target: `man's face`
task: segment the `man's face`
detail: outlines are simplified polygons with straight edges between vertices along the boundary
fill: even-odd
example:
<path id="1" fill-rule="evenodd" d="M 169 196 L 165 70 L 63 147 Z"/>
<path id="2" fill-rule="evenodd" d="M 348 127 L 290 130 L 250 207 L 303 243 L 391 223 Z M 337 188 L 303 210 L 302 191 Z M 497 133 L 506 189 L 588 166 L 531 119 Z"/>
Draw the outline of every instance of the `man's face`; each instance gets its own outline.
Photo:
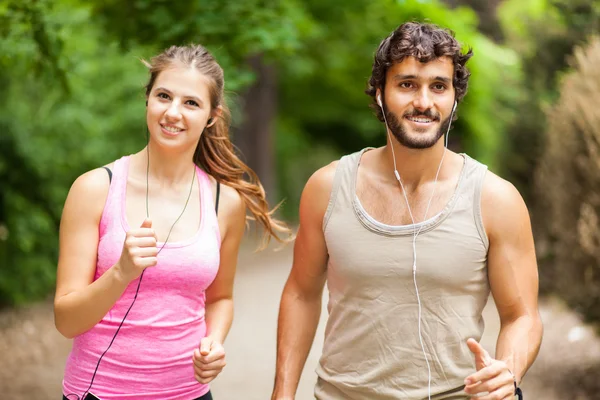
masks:
<path id="1" fill-rule="evenodd" d="M 408 57 L 401 62 L 394 65 L 387 70 L 385 91 L 382 95 L 383 108 L 389 129 L 401 145 L 413 149 L 424 149 L 433 146 L 446 132 L 451 122 L 450 118 L 455 98 L 453 83 L 454 66 L 450 57 L 442 57 L 424 64 L 413 57 Z"/>

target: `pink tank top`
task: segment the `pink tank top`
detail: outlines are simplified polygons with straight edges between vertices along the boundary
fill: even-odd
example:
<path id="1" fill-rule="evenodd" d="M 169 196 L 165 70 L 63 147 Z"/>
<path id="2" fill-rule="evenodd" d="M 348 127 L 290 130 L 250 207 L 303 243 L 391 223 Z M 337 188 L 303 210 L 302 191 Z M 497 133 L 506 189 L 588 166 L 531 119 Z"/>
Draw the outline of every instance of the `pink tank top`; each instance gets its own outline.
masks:
<path id="1" fill-rule="evenodd" d="M 197 382 L 194 377 L 192 354 L 206 334 L 205 311 L 205 291 L 217 275 L 220 259 L 220 236 L 209 177 L 201 169 L 196 168 L 200 192 L 201 218 L 200 227 L 194 236 L 184 241 L 167 243 L 158 256 L 158 264 L 144 273 L 137 298 L 114 342 L 100 364 L 90 391 L 103 400 L 117 399 L 180 400 L 196 399 L 208 392 L 210 387 Z M 67 360 L 62 392 L 70 399 L 75 399 L 68 394 L 76 394 L 80 398 L 88 388 L 99 358 L 106 349 L 133 300 L 139 279 L 131 282 L 122 296 L 100 322 L 90 330 L 74 338 L 72 350 Z M 115 161 L 109 192 L 100 222 L 98 254 L 95 280 L 119 260 L 126 232 L 130 229 L 125 216 L 125 199 L 129 161 L 129 155 Z M 190 201 L 190 206 L 199 203 Z"/>

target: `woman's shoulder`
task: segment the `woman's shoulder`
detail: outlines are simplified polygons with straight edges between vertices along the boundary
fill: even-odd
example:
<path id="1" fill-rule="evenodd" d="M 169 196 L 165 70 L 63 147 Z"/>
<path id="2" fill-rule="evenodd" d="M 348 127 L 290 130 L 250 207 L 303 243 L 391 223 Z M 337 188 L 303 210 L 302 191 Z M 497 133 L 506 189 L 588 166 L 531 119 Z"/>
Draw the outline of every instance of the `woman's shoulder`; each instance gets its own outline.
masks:
<path id="1" fill-rule="evenodd" d="M 222 239 L 228 236 L 230 231 L 239 231 L 243 232 L 246 220 L 246 204 L 244 199 L 238 190 L 229 184 L 221 182 L 217 191 L 217 182 L 213 177 L 209 175 L 211 184 L 213 191 L 213 199 L 217 202 L 218 210 L 217 214 L 220 233 Z"/>
<path id="2" fill-rule="evenodd" d="M 80 212 L 90 212 L 99 215 L 101 214 L 109 191 L 111 178 L 107 170 L 103 167 L 98 167 L 84 173 L 77 177 L 71 186 L 65 204 L 65 209 L 70 208 L 76 209 Z M 109 167 L 114 164 L 112 162 L 106 166 Z"/>
<path id="3" fill-rule="evenodd" d="M 108 192 L 115 166 L 115 164 L 120 160 L 114 160 L 106 164 L 85 172 L 78 177 L 73 183 L 72 188 L 76 188 L 76 190 L 88 190 L 92 192 L 90 193 L 96 195 Z"/>
<path id="4" fill-rule="evenodd" d="M 223 209 L 229 214 L 242 214 L 245 218 L 245 211 L 246 207 L 245 202 L 242 196 L 238 190 L 232 186 L 228 184 L 224 183 L 220 183 L 219 210 Z"/>
<path id="5" fill-rule="evenodd" d="M 99 167 L 86 172 L 77 177 L 71 187 L 71 191 L 86 193 L 90 196 L 94 196 L 108 191 L 110 184 L 110 176 L 104 167 Z"/>

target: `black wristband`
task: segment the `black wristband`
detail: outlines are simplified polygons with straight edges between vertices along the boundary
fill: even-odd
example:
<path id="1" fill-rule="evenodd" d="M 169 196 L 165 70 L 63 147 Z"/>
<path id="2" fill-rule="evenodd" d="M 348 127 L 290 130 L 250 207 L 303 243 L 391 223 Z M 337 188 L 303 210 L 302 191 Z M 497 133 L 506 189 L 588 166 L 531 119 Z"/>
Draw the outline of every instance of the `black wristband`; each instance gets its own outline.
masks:
<path id="1" fill-rule="evenodd" d="M 517 385 L 517 384 L 516 380 L 514 380 L 514 384 L 515 390 L 514 395 L 519 399 L 517 400 L 522 400 L 524 399 L 522 391 Z"/>

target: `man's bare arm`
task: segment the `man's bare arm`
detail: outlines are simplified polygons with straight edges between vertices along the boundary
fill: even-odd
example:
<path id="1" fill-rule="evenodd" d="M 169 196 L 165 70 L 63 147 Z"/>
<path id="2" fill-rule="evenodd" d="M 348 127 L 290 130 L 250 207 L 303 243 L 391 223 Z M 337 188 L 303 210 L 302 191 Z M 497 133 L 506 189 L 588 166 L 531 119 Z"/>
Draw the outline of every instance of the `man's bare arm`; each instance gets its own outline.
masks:
<path id="1" fill-rule="evenodd" d="M 501 328 L 496 347 L 496 359 L 505 361 L 519 383 L 537 356 L 541 342 L 543 329 L 538 307 L 538 272 L 531 224 L 527 208 L 521 196 L 513 185 L 492 174 L 487 174 L 482 195 L 482 212 L 490 244 L 488 256 L 488 271 L 491 290 L 501 319 Z"/>
<path id="2" fill-rule="evenodd" d="M 275 383 L 272 398 L 273 400 L 294 399 L 301 373 L 312 345 L 320 316 L 322 295 L 326 277 L 327 250 L 323 232 L 323 220 L 329 200 L 336 164 L 333 163 L 317 171 L 309 180 L 304 189 L 300 204 L 300 224 L 294 248 L 294 257 L 292 269 L 284 288 L 280 305 L 278 325 L 277 359 Z"/>

